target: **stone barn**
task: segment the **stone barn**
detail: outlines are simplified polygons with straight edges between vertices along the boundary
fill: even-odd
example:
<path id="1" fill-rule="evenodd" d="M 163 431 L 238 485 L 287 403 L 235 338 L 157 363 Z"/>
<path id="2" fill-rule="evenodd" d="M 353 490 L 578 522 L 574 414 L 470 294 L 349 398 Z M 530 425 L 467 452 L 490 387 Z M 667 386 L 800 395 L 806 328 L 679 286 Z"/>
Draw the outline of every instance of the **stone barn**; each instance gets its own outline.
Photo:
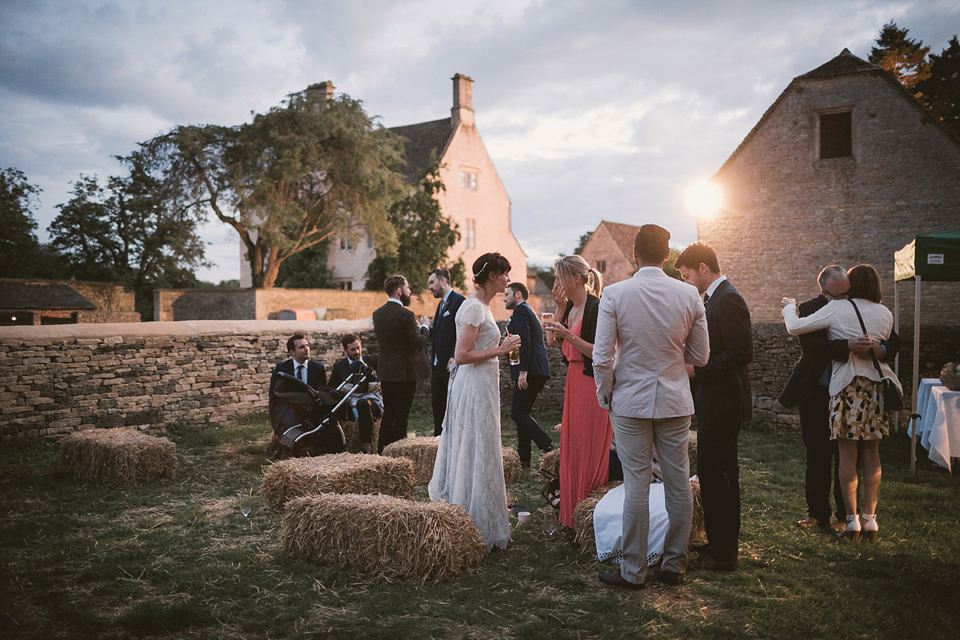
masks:
<path id="1" fill-rule="evenodd" d="M 780 322 L 780 298 L 785 295 L 804 300 L 818 293 L 814 278 L 822 267 L 835 263 L 847 267 L 862 263 L 874 264 L 883 279 L 884 303 L 894 307 L 893 255 L 919 233 L 939 232 L 960 227 L 960 142 L 887 72 L 845 50 L 829 62 L 793 80 L 770 107 L 712 179 L 724 193 L 724 206 L 715 216 L 698 220 L 698 236 L 717 250 L 722 271 L 729 276 L 746 299 L 755 323 Z M 921 319 L 922 324 L 957 324 L 960 317 L 960 293 L 955 283 L 925 283 Z M 913 286 L 900 287 L 901 320 L 912 324 Z"/>

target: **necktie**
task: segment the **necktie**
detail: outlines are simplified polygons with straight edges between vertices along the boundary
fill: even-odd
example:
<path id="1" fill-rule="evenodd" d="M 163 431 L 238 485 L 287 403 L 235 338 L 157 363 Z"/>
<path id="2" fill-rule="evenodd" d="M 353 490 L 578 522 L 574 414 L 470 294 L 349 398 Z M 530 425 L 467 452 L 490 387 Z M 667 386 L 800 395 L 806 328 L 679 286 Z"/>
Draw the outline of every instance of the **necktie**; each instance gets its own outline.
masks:
<path id="1" fill-rule="evenodd" d="M 443 316 L 443 313 L 445 309 L 445 300 L 441 300 L 438 306 L 436 314 L 434 319 L 433 326 L 436 326 L 440 321 Z"/>
<path id="2" fill-rule="evenodd" d="M 705 294 L 704 297 L 704 304 L 705 304 L 709 301 L 711 296 L 709 294 Z"/>
<path id="3" fill-rule="evenodd" d="M 297 378 L 303 382 L 306 383 L 306 377 L 304 374 L 304 365 L 300 364 L 297 367 Z"/>

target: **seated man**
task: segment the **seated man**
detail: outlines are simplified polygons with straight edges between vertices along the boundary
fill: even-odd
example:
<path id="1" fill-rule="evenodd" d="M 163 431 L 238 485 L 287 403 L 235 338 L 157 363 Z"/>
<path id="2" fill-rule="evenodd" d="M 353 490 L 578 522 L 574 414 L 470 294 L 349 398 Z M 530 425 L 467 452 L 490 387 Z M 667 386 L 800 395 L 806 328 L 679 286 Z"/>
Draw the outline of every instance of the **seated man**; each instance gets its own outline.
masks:
<path id="1" fill-rule="evenodd" d="M 324 364 L 310 359 L 310 346 L 304 335 L 296 333 L 287 340 L 287 348 L 290 359 L 278 363 L 272 373 L 269 387 L 268 408 L 272 431 L 267 454 L 274 459 L 279 457 L 279 445 L 277 441 L 285 430 L 302 422 L 302 416 L 297 415 L 284 398 L 277 397 L 275 389 L 280 373 L 285 373 L 296 377 L 314 389 L 319 389 L 327 385 Z"/>
<path id="2" fill-rule="evenodd" d="M 373 453 L 372 442 L 373 422 L 382 416 L 383 402 L 380 392 L 380 384 L 375 377 L 354 390 L 349 385 L 342 390 L 348 393 L 353 392 L 348 403 L 343 406 L 338 413 L 338 417 L 357 422 L 362 453 Z M 341 340 L 346 356 L 334 364 L 329 382 L 330 386 L 336 388 L 354 372 L 358 372 L 364 364 L 376 372 L 379 358 L 375 355 L 362 355 L 361 339 L 356 334 L 345 334 Z"/>

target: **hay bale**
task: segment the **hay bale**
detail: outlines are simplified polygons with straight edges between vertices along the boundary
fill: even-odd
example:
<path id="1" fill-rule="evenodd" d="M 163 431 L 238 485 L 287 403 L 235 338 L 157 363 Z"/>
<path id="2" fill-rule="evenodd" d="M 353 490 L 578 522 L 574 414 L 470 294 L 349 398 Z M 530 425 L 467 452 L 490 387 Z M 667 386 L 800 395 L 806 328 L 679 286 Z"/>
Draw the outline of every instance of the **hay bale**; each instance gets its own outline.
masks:
<path id="1" fill-rule="evenodd" d="M 436 437 L 428 436 L 422 436 L 412 439 L 406 439 L 397 441 L 384 448 L 382 455 L 394 458 L 407 458 L 413 463 L 416 486 L 426 486 L 432 477 L 436 457 L 439 446 L 439 441 Z M 511 448 L 501 446 L 501 452 L 505 483 L 508 487 L 519 481 L 522 469 L 518 454 Z"/>
<path id="2" fill-rule="evenodd" d="M 411 497 L 413 489 L 413 465 L 408 459 L 369 455 L 342 453 L 308 458 L 293 458 L 274 463 L 265 469 L 260 491 L 265 502 L 275 511 L 281 511 L 285 503 L 296 497 L 325 493 L 375 494 L 380 493 L 400 497 Z"/>
<path id="3" fill-rule="evenodd" d="M 575 542 L 581 545 L 581 550 L 588 553 L 595 553 L 595 540 L 593 524 L 593 516 L 596 506 L 605 494 L 614 488 L 622 484 L 622 482 L 614 482 L 591 491 L 574 509 L 574 522 Z M 704 535 L 704 519 L 699 479 L 693 479 L 690 483 L 693 496 L 693 513 L 690 540 L 694 540 Z"/>
<path id="4" fill-rule="evenodd" d="M 558 445 L 555 449 L 541 456 L 539 468 L 540 474 L 549 478 L 556 474 L 557 467 L 559 460 L 560 450 Z"/>
<path id="5" fill-rule="evenodd" d="M 346 451 L 350 453 L 361 453 L 358 423 L 354 421 L 346 421 L 341 423 L 344 434 L 347 440 L 346 447 Z M 374 420 L 372 431 L 372 451 L 377 452 L 381 419 Z"/>
<path id="6" fill-rule="evenodd" d="M 434 436 L 422 436 L 412 439 L 403 439 L 394 442 L 384 448 L 382 455 L 393 458 L 406 458 L 412 462 L 414 471 L 414 485 L 423 486 L 428 484 L 432 476 L 436 457 L 440 441 Z"/>
<path id="7" fill-rule="evenodd" d="M 573 513 L 574 519 L 574 541 L 581 545 L 581 549 L 585 551 L 595 547 L 595 541 L 593 523 L 594 508 L 606 493 L 623 483 L 618 481 L 597 488 L 592 491 L 580 502 L 576 506 Z"/>
<path id="8" fill-rule="evenodd" d="M 415 502 L 382 495 L 346 495 L 323 494 L 292 499 L 287 503 L 282 520 L 281 545 L 285 552 L 315 561 L 416 582 L 436 582 L 459 575 L 478 565 L 486 553 L 485 545 L 472 519 L 462 507 L 444 502 Z"/>
<path id="9" fill-rule="evenodd" d="M 522 469 L 518 453 L 514 449 L 507 447 L 501 447 L 502 461 L 504 472 L 505 485 L 510 486 L 516 483 L 520 480 Z"/>
<path id="10" fill-rule="evenodd" d="M 146 435 L 133 428 L 90 429 L 68 435 L 60 441 L 61 462 L 63 467 L 77 477 L 85 480 L 116 482 L 126 486 L 159 479 L 174 479 L 176 470 L 176 444 L 165 438 Z"/>

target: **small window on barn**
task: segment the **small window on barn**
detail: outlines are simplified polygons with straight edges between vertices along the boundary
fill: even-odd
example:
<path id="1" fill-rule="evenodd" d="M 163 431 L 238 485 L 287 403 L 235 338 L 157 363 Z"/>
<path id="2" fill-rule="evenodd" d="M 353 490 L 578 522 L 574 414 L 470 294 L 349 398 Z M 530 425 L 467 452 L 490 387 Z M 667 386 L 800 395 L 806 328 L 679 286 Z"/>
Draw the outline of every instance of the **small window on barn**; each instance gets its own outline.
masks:
<path id="1" fill-rule="evenodd" d="M 600 260 L 596 261 L 596 268 L 601 274 L 605 274 L 606 266 L 606 261 L 604 260 Z"/>
<path id="2" fill-rule="evenodd" d="M 852 111 L 845 112 L 820 114 L 820 158 L 824 159 L 848 157 L 852 156 Z"/>

